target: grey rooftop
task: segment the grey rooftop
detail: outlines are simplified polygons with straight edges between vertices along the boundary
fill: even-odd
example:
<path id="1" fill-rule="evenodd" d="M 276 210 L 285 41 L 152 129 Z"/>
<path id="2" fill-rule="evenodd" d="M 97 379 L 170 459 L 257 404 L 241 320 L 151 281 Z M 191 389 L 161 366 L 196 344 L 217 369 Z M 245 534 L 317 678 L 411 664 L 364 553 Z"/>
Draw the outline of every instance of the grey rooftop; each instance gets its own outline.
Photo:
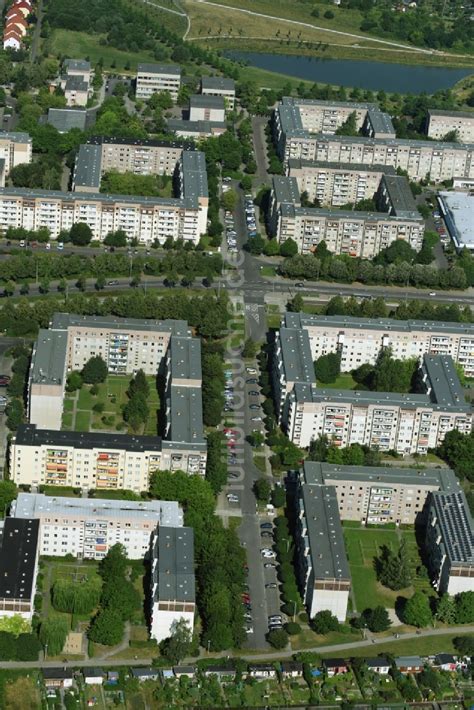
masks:
<path id="1" fill-rule="evenodd" d="M 181 67 L 177 65 L 165 64 L 143 63 L 139 63 L 136 71 L 140 74 L 145 73 L 149 74 L 166 75 L 172 75 L 177 77 L 181 77 Z"/>
<path id="2" fill-rule="evenodd" d="M 383 134 L 383 133 L 395 136 L 396 134 L 391 118 L 387 113 L 383 112 L 378 108 L 370 108 L 367 114 L 367 118 L 374 132 L 378 134 Z"/>
<path id="3" fill-rule="evenodd" d="M 182 165 L 181 172 L 182 194 L 185 199 L 195 200 L 204 197 L 208 197 L 208 189 L 206 163 L 204 153 L 200 151 L 183 151 L 181 158 Z"/>
<path id="4" fill-rule="evenodd" d="M 146 452 L 144 451 L 158 452 L 162 450 L 162 439 L 157 436 L 135 436 L 126 434 L 70 431 L 62 431 L 46 429 L 39 429 L 33 424 L 20 424 L 15 436 L 15 444 L 40 448 L 41 446 L 62 447 L 69 447 L 79 449 L 109 449 L 121 451 Z"/>
<path id="5" fill-rule="evenodd" d="M 65 377 L 67 345 L 67 334 L 63 332 L 56 332 L 44 329 L 40 329 L 34 348 L 30 373 L 31 383 L 42 385 L 63 385 Z"/>
<path id="6" fill-rule="evenodd" d="M 407 179 L 403 176 L 385 174 L 382 176 L 381 185 L 382 189 L 385 187 L 387 191 L 391 206 L 390 213 L 400 218 L 407 219 L 414 219 L 419 220 L 420 216 L 412 193 Z"/>
<path id="7" fill-rule="evenodd" d="M 197 208 L 197 202 L 193 197 L 179 198 L 166 198 L 142 196 L 108 194 L 97 192 L 65 192 L 49 190 L 24 188 L 0 188 L 0 196 L 9 197 L 18 199 L 22 198 L 56 200 L 64 203 L 79 202 L 101 202 L 105 204 L 122 204 L 155 206 L 186 207 L 193 209 Z"/>
<path id="8" fill-rule="evenodd" d="M 170 389 L 169 402 L 169 429 L 168 438 L 174 442 L 178 442 L 204 444 L 204 433 L 202 413 L 202 392 L 200 387 L 175 385 L 172 384 Z"/>
<path id="9" fill-rule="evenodd" d="M 85 130 L 88 114 L 86 108 L 50 108 L 48 111 L 47 123 L 55 127 L 61 133 L 67 132 L 73 128 L 77 128 L 81 130 Z"/>
<path id="10" fill-rule="evenodd" d="M 303 382 L 316 384 L 316 380 L 314 372 L 314 368 L 308 334 L 305 330 L 296 329 L 281 328 L 279 332 L 278 337 L 281 349 L 281 362 L 287 382 Z"/>
<path id="11" fill-rule="evenodd" d="M 422 369 L 426 384 L 429 388 L 428 394 L 432 393 L 432 399 L 439 405 L 452 406 L 465 405 L 466 403 L 463 389 L 460 383 L 453 360 L 450 356 L 432 355 L 428 354 L 423 356 Z"/>
<path id="12" fill-rule="evenodd" d="M 155 542 L 155 555 L 158 559 L 157 570 L 158 583 L 155 597 L 155 601 L 173 601 L 195 603 L 194 548 L 194 533 L 192 528 L 188 527 L 176 528 L 160 527 L 157 532 L 157 538 Z"/>
<path id="13" fill-rule="evenodd" d="M 203 108 L 220 109 L 225 110 L 225 102 L 223 97 L 209 94 L 195 94 L 190 96 L 190 108 Z"/>
<path id="14" fill-rule="evenodd" d="M 90 62 L 85 60 L 71 59 L 66 59 L 64 62 L 64 66 L 67 71 L 81 71 L 88 72 L 91 70 L 91 66 Z"/>
<path id="15" fill-rule="evenodd" d="M 182 380 L 196 380 L 200 382 L 202 380 L 201 363 L 201 344 L 199 338 L 182 337 L 172 336 L 170 343 L 170 372 L 173 381 L 177 379 Z"/>
<path id="16" fill-rule="evenodd" d="M 474 111 L 459 111 L 449 110 L 429 109 L 428 112 L 430 116 L 438 116 L 451 117 L 454 119 L 459 118 L 463 118 L 470 119 L 474 121 Z"/>
<path id="17" fill-rule="evenodd" d="M 88 143 L 80 145 L 74 168 L 73 182 L 75 187 L 91 187 L 98 191 L 100 187 L 101 177 L 101 168 L 102 154 L 100 146 Z"/>
<path id="18" fill-rule="evenodd" d="M 299 158 L 289 158 L 287 162 L 289 168 L 299 169 L 304 168 L 310 168 L 322 170 L 336 170 L 346 172 L 381 173 L 389 175 L 396 175 L 396 171 L 394 167 L 389 165 L 370 165 L 354 163 L 347 163 L 316 161 Z"/>
<path id="19" fill-rule="evenodd" d="M 235 91 L 235 82 L 233 79 L 222 77 L 217 77 L 203 76 L 201 80 L 201 86 L 202 90 L 211 90 L 226 91 L 230 92 Z"/>
<path id="20" fill-rule="evenodd" d="M 279 176 L 274 176 L 272 181 L 274 198 L 278 204 L 285 203 L 300 205 L 300 193 L 297 181 L 295 177 Z"/>
<path id="21" fill-rule="evenodd" d="M 105 328 L 112 330 L 121 330 L 125 329 L 133 331 L 168 332 L 174 335 L 187 337 L 191 337 L 191 332 L 186 321 L 174 319 L 160 320 L 128 318 L 109 316 L 96 316 L 80 315 L 55 312 L 50 323 L 50 329 L 55 330 L 66 330 L 70 327 Z"/>
<path id="22" fill-rule="evenodd" d="M 0 130 L 0 141 L 5 140 L 9 140 L 13 142 L 24 143 L 32 143 L 32 139 L 28 133 L 24 132 L 12 132 Z"/>
<path id="23" fill-rule="evenodd" d="M 68 75 L 66 79 L 65 91 L 80 91 L 87 92 L 89 87 L 88 81 L 85 81 L 84 77 L 79 75 Z"/>

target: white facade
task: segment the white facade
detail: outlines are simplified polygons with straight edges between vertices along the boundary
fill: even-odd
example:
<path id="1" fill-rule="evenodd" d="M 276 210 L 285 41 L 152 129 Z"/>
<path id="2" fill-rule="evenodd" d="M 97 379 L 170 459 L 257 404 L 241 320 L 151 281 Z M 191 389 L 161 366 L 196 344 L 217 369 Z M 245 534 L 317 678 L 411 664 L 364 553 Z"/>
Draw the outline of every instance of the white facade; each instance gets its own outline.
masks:
<path id="1" fill-rule="evenodd" d="M 173 102 L 177 100 L 181 82 L 181 71 L 180 67 L 175 65 L 139 64 L 136 77 L 136 98 L 147 100 L 155 93 L 166 91 L 170 92 Z"/>
<path id="2" fill-rule="evenodd" d="M 190 104 L 189 121 L 205 121 L 221 123 L 225 121 L 225 102 L 223 96 L 207 95 L 195 95 L 190 97 Z"/>
<path id="3" fill-rule="evenodd" d="M 30 163 L 32 160 L 32 141 L 28 133 L 20 133 L 0 131 L 0 159 L 4 159 L 4 175 L 8 176 L 12 168 L 23 163 Z"/>
<path id="4" fill-rule="evenodd" d="M 311 599 L 311 603 L 308 609 L 308 613 L 311 619 L 320 611 L 328 610 L 342 623 L 346 622 L 347 608 L 349 596 L 349 590 L 334 591 L 330 590 L 314 590 Z"/>
<path id="5" fill-rule="evenodd" d="M 441 140 L 449 133 L 453 131 L 457 132 L 458 141 L 465 143 L 474 143 L 474 112 L 455 112 L 430 110 L 428 113 L 428 128 L 427 135 L 434 140 Z"/>
<path id="6" fill-rule="evenodd" d="M 288 165 L 287 175 L 296 178 L 300 193 L 307 192 L 309 201 L 318 199 L 322 207 L 340 207 L 349 203 L 354 203 L 364 199 L 372 198 L 377 191 L 384 171 L 383 167 L 368 169 L 363 166 L 334 166 L 326 164 L 307 163 L 297 160 L 291 160 Z"/>
<path id="7" fill-rule="evenodd" d="M 201 81 L 201 91 L 202 95 L 222 96 L 224 99 L 226 108 L 233 111 L 235 103 L 235 84 L 234 80 L 221 77 L 203 77 Z"/>
<path id="8" fill-rule="evenodd" d="M 78 558 L 102 559 L 113 545 L 120 543 L 125 547 L 128 559 L 142 559 L 150 550 L 151 536 L 158 525 L 182 527 L 183 521 L 182 511 L 176 501 L 147 501 L 139 502 L 102 499 L 98 498 L 91 499 L 61 498 L 39 494 L 20 493 L 12 504 L 10 512 L 10 517 L 38 519 L 40 527 L 39 548 L 39 555 L 63 556 L 70 553 Z"/>

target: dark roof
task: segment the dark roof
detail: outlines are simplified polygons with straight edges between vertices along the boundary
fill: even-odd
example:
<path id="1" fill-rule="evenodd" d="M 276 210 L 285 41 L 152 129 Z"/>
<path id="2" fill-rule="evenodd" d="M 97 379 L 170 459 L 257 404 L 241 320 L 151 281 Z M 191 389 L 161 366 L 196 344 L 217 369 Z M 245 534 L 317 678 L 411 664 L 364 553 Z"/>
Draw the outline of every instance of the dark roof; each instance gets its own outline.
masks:
<path id="1" fill-rule="evenodd" d="M 221 95 L 203 94 L 195 94 L 190 96 L 190 107 L 202 108 L 206 108 L 225 109 L 225 103 L 224 99 Z"/>
<path id="2" fill-rule="evenodd" d="M 84 676 L 91 677 L 96 677 L 103 676 L 104 672 L 102 668 L 91 668 L 87 669 L 84 669 Z"/>
<path id="3" fill-rule="evenodd" d="M 73 677 L 73 673 L 72 669 L 64 667 L 66 668 L 43 668 L 42 673 L 45 680 L 62 679 L 71 678 Z"/>
<path id="4" fill-rule="evenodd" d="M 194 150 L 194 145 L 192 142 L 180 141 L 171 141 L 147 139 L 124 138 L 118 137 L 96 136 L 92 136 L 87 142 L 88 144 L 101 145 L 106 144 L 127 145 L 149 147 L 166 147 L 181 148 L 184 150 Z"/>
<path id="5" fill-rule="evenodd" d="M 137 68 L 137 72 L 140 73 L 144 72 L 157 74 L 161 74 L 174 75 L 179 77 L 181 74 L 181 67 L 178 65 L 156 64 L 152 63 L 140 63 Z"/>
<path id="6" fill-rule="evenodd" d="M 19 445 L 39 446 L 43 445 L 60 446 L 69 446 L 87 449 L 96 447 L 101 449 L 109 448 L 139 452 L 148 451 L 161 451 L 162 445 L 162 437 L 154 436 L 134 436 L 125 434 L 63 431 L 44 429 L 38 429 L 32 424 L 21 424 L 17 430 L 15 443 Z"/>
<path id="7" fill-rule="evenodd" d="M 160 526 L 158 530 L 157 540 L 155 546 L 155 554 L 158 558 L 156 568 L 157 579 L 158 583 L 156 596 L 159 601 L 176 601 L 194 603 L 195 599 L 194 550 L 194 530 L 189 527 L 175 528 Z"/>
<path id="8" fill-rule="evenodd" d="M 249 664 L 248 668 L 250 672 L 251 671 L 269 671 L 276 672 L 275 666 L 273 664 L 267 663 L 259 663 L 255 664 Z"/>
<path id="9" fill-rule="evenodd" d="M 455 659 L 453 655 L 445 653 L 440 653 L 435 656 L 435 660 L 436 664 L 441 665 L 448 663 L 455 663 Z"/>
<path id="10" fill-rule="evenodd" d="M 148 667 L 149 668 L 144 668 L 132 669 L 132 675 L 135 677 L 154 677 L 158 676 L 159 672 L 159 669 Z"/>
<path id="11" fill-rule="evenodd" d="M 281 663 L 281 668 L 282 672 L 302 671 L 303 669 L 303 663 L 299 662 L 291 661 L 284 661 L 282 662 Z"/>
<path id="12" fill-rule="evenodd" d="M 0 599 L 14 599 L 31 600 L 34 595 L 33 583 L 36 563 L 39 528 L 39 520 L 12 518 L 7 518 L 4 523 L 0 551 Z"/>
<path id="13" fill-rule="evenodd" d="M 232 666 L 215 665 L 213 666 L 208 666 L 203 669 L 204 674 L 209 675 L 209 674 L 230 675 L 236 675 L 236 668 Z"/>
<path id="14" fill-rule="evenodd" d="M 178 666 L 173 666 L 173 671 L 175 674 L 180 673 L 182 674 L 187 673 L 187 674 L 196 672 L 196 667 L 193 665 L 182 665 Z"/>
<path id="15" fill-rule="evenodd" d="M 365 659 L 365 662 L 368 667 L 373 667 L 388 666 L 388 667 L 391 665 L 388 659 L 384 657 L 376 657 L 374 658 L 369 658 Z"/>
<path id="16" fill-rule="evenodd" d="M 324 667 L 335 667 L 346 666 L 348 665 L 347 661 L 343 658 L 329 658 L 321 660 Z"/>

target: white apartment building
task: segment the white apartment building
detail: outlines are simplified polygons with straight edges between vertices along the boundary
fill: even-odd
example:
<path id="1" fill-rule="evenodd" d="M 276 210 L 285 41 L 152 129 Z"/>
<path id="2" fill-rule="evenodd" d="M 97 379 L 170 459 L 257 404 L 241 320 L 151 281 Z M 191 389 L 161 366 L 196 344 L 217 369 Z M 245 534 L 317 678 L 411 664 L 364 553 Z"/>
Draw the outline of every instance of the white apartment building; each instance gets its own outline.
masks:
<path id="1" fill-rule="evenodd" d="M 38 541 L 39 531 L 39 524 L 37 520 L 31 519 L 21 519 L 10 517 L 4 521 L 0 542 L 0 618 L 19 616 L 27 622 L 31 622 L 34 612 L 34 601 L 36 593 L 36 585 L 38 569 L 39 547 Z"/>
<path id="2" fill-rule="evenodd" d="M 23 163 L 30 163 L 32 160 L 32 140 L 28 133 L 0 131 L 0 160 L 4 160 L 3 171 L 4 177 L 7 177 L 13 167 Z"/>
<path id="3" fill-rule="evenodd" d="M 148 489 L 151 473 L 161 470 L 179 470 L 204 475 L 206 464 L 206 445 L 203 437 L 193 442 L 163 440 L 156 436 L 136 436 L 108 433 L 84 433 L 37 428 L 33 423 L 20 426 L 11 442 L 9 466 L 11 479 L 19 485 L 38 486 L 42 485 L 69 486 L 85 490 L 127 489 L 139 493 Z"/>
<path id="4" fill-rule="evenodd" d="M 447 593 L 451 595 L 474 590 L 474 530 L 472 518 L 464 492 L 460 490 L 456 492 L 441 492 L 433 493 L 430 497 L 425 543 L 428 555 L 428 564 L 435 587 L 439 593 Z"/>
<path id="5" fill-rule="evenodd" d="M 170 527 L 160 526 L 154 535 L 152 545 L 150 631 L 151 638 L 159 642 L 167 638 L 171 635 L 173 624 L 184 618 L 193 633 L 196 603 L 194 564 L 194 533 L 191 527 Z"/>
<path id="6" fill-rule="evenodd" d="M 447 111 L 430 109 L 428 112 L 428 124 L 427 135 L 436 140 L 442 140 L 449 133 L 453 131 L 457 131 L 458 141 L 465 143 L 474 143 L 474 111 L 470 112 L 465 112 Z"/>
<path id="7" fill-rule="evenodd" d="M 379 206 L 377 211 L 369 212 L 323 209 L 311 207 L 302 207 L 300 199 L 300 185 L 295 177 L 274 177 L 270 210 L 270 230 L 280 243 L 290 238 L 297 243 L 300 253 L 309 253 L 315 250 L 320 242 L 324 240 L 329 250 L 334 253 L 370 259 L 398 239 L 402 239 L 417 251 L 421 249 L 424 231 L 424 223 L 417 209 L 405 178 L 392 175 L 382 175 L 375 197 Z M 338 191 L 334 181 L 332 194 L 341 200 L 343 193 Z M 327 195 L 330 188 L 326 187 Z"/>
<path id="8" fill-rule="evenodd" d="M 235 105 L 235 83 L 233 79 L 222 77 L 214 77 L 206 76 L 201 78 L 201 93 L 204 95 L 220 96 L 224 98 L 226 109 L 233 110 Z"/>
<path id="9" fill-rule="evenodd" d="M 25 519 L 35 519 L 39 521 L 39 555 L 62 556 L 70 553 L 79 559 L 102 559 L 113 545 L 118 543 L 124 545 L 128 559 L 141 559 L 150 553 L 151 538 L 157 526 L 176 527 L 183 527 L 183 513 L 176 501 L 135 501 L 47 496 L 43 494 L 20 493 L 15 501 L 11 504 L 10 517 Z"/>
<path id="10" fill-rule="evenodd" d="M 289 312 L 284 315 L 283 323 L 286 328 L 307 330 L 312 360 L 331 352 L 341 352 L 341 371 L 349 372 L 364 363 L 375 364 L 381 349 L 390 347 L 394 358 L 401 359 L 416 357 L 421 359 L 424 354 L 447 355 L 462 366 L 467 377 L 474 377 L 474 325 L 470 323 L 455 323 L 435 321 L 403 321 L 387 318 L 379 319 L 359 318 L 347 316 L 323 316 Z"/>
<path id="11" fill-rule="evenodd" d="M 192 149 L 192 145 L 183 141 L 169 142 L 149 139 L 145 140 L 137 140 L 108 137 L 93 137 L 87 145 L 98 145 L 100 150 L 100 171 L 104 173 L 114 169 L 120 172 L 131 172 L 142 175 L 173 175 L 184 151 Z"/>
<path id="12" fill-rule="evenodd" d="M 225 122 L 225 111 L 226 107 L 223 95 L 203 94 L 197 94 L 190 97 L 189 121 L 205 121 L 221 123 Z"/>
<path id="13" fill-rule="evenodd" d="M 309 618 L 321 611 L 328 610 L 341 622 L 345 622 L 351 583 L 350 570 L 344 546 L 344 538 L 338 510 L 337 500 L 334 488 L 327 486 L 300 485 L 297 501 L 296 545 L 297 556 L 296 572 Z"/>
<path id="14" fill-rule="evenodd" d="M 144 63 L 138 65 L 136 79 L 136 98 L 147 100 L 155 93 L 167 91 L 171 94 L 171 98 L 176 102 L 181 84 L 181 68 L 176 65 L 168 65 Z"/>

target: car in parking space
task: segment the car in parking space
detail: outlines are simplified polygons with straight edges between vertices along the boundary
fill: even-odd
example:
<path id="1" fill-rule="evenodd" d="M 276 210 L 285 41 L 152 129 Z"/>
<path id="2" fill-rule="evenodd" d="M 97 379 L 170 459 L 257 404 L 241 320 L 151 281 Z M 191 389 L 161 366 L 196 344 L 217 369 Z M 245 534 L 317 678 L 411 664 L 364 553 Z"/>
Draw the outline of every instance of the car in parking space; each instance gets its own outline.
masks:
<path id="1" fill-rule="evenodd" d="M 256 375 L 257 373 L 257 372 L 256 368 L 248 366 L 246 368 L 246 372 L 251 375 Z"/>
<path id="2" fill-rule="evenodd" d="M 254 410 L 258 410 L 260 407 L 260 405 L 256 404 L 250 404 L 249 407 L 249 409 Z"/>
<path id="3" fill-rule="evenodd" d="M 268 562 L 264 564 L 264 568 L 268 569 L 272 568 L 276 568 L 277 565 L 276 564 L 271 562 Z"/>
<path id="4" fill-rule="evenodd" d="M 262 421 L 262 417 L 260 416 L 254 416 L 253 418 L 252 416 L 250 421 L 255 422 L 260 422 Z"/>
<path id="5" fill-rule="evenodd" d="M 305 284 L 302 282 L 297 282 L 296 284 L 295 282 L 295 287 L 298 288 L 303 288 Z"/>
<path id="6" fill-rule="evenodd" d="M 258 391 L 252 390 L 250 392 L 249 390 L 249 395 L 252 396 L 259 396 L 260 393 Z"/>
<path id="7" fill-rule="evenodd" d="M 282 621 L 282 617 L 283 618 L 281 614 L 270 614 L 272 615 L 268 615 L 268 621 Z"/>
<path id="8" fill-rule="evenodd" d="M 272 532 L 271 532 L 267 530 L 262 530 L 260 534 L 261 534 L 261 537 L 268 537 L 272 538 L 273 537 Z"/>
<path id="9" fill-rule="evenodd" d="M 258 384 L 258 380 L 255 378 L 251 378 L 246 380 L 246 384 Z"/>
<path id="10" fill-rule="evenodd" d="M 275 582 L 265 583 L 265 588 L 270 589 L 276 589 L 278 585 Z"/>
<path id="11" fill-rule="evenodd" d="M 275 558 L 276 556 L 275 552 L 269 548 L 262 548 L 261 551 L 262 556 L 269 559 L 271 558 Z"/>
<path id="12" fill-rule="evenodd" d="M 270 522 L 264 522 L 260 524 L 260 528 L 263 529 L 271 529 L 273 528 L 273 524 Z"/>
<path id="13" fill-rule="evenodd" d="M 254 633 L 254 628 L 251 626 L 247 627 L 246 628 L 246 633 L 249 635 Z"/>
<path id="14" fill-rule="evenodd" d="M 239 503 L 239 499 L 238 496 L 231 494 L 227 494 L 227 496 L 226 496 L 229 503 Z"/>

